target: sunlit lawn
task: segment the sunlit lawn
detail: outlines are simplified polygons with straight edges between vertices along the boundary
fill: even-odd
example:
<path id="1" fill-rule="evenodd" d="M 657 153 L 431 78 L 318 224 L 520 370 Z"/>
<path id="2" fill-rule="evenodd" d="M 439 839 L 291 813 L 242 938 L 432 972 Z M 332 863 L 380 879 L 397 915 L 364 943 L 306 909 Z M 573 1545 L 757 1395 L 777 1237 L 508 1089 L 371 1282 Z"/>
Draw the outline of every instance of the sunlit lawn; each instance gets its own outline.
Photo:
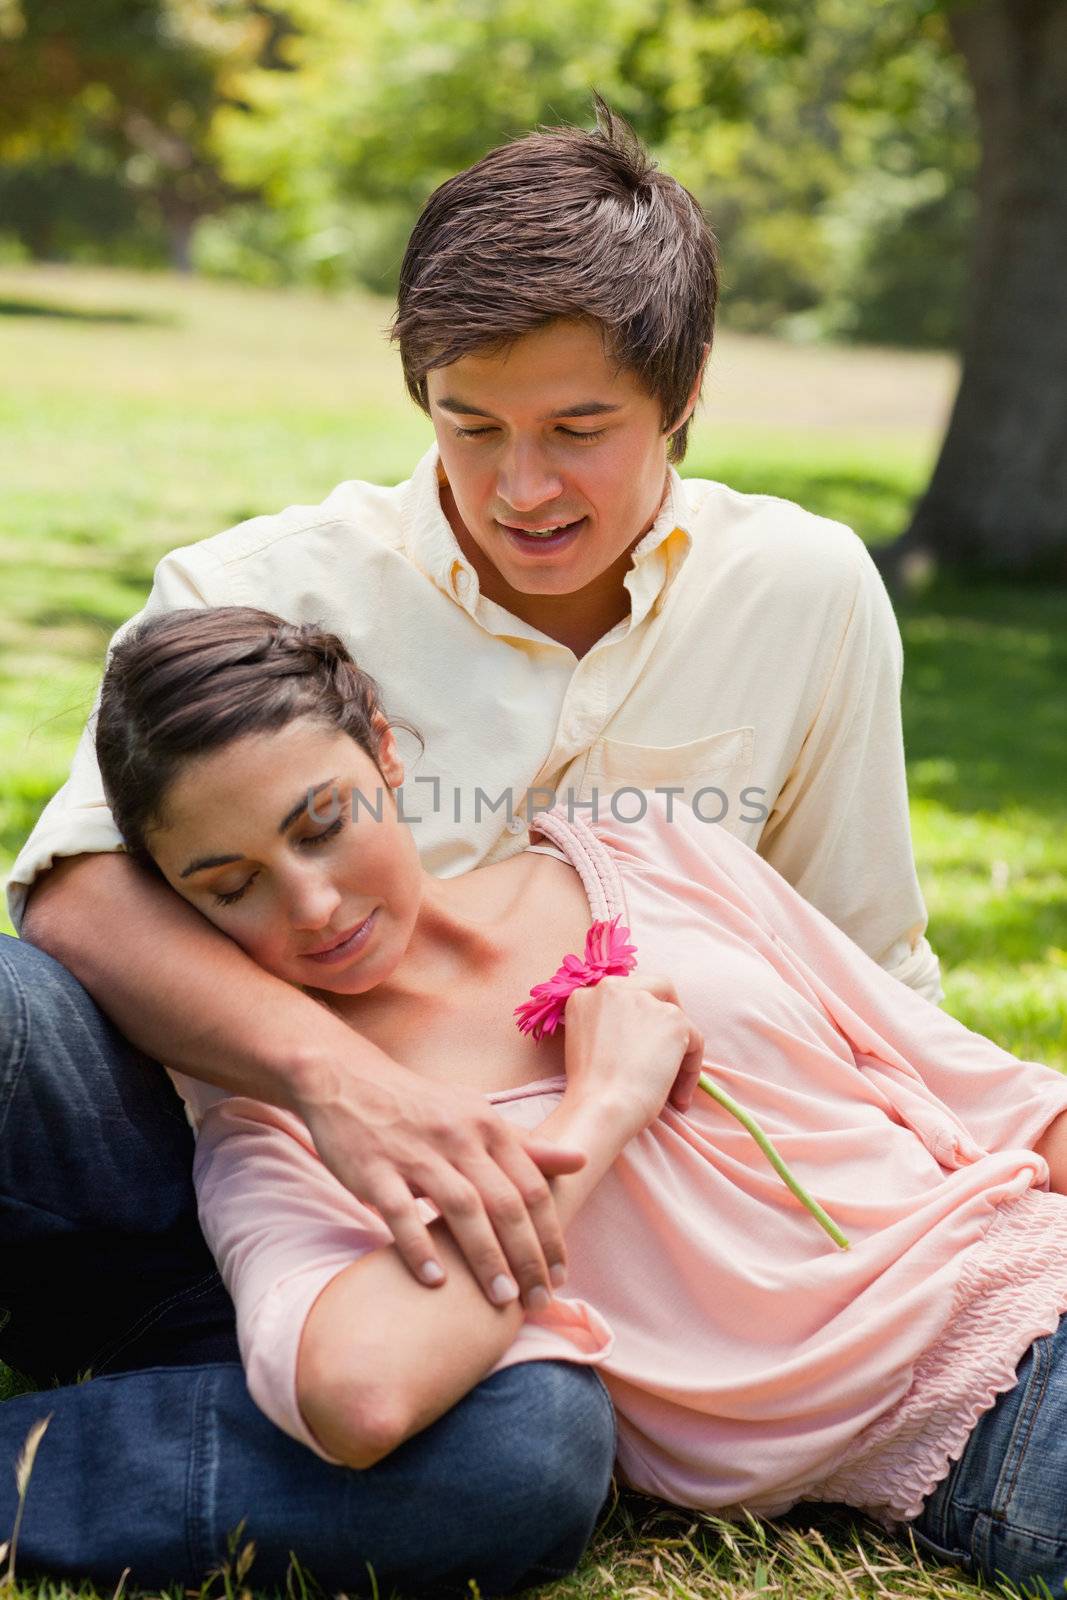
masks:
<path id="1" fill-rule="evenodd" d="M 403 478 L 429 439 L 429 426 L 406 402 L 396 360 L 381 337 L 389 309 L 382 301 L 274 295 L 156 277 L 0 270 L 0 750 L 0 873 L 65 773 L 112 629 L 141 604 L 160 554 L 258 512 L 319 498 L 344 477 Z M 1022 1056 L 1067 1066 L 1067 591 L 942 588 L 898 606 L 906 648 L 905 722 L 917 857 L 951 1012 Z M 941 358 L 788 350 L 724 338 L 708 415 L 696 430 L 685 472 L 792 499 L 848 522 L 875 543 L 901 527 L 936 449 L 936 418 L 952 374 Z M 798 1596 L 974 1594 L 973 1586 L 943 1570 L 924 1575 L 907 1549 L 883 1540 L 867 1522 L 824 1508 L 800 1507 L 780 1524 L 728 1530 L 624 1498 L 602 1531 L 576 1579 L 557 1587 L 559 1597 L 670 1592 L 739 1598 L 757 1592 Z M 810 373 L 819 392 L 803 400 Z M 756 372 L 756 398 L 743 385 Z"/>

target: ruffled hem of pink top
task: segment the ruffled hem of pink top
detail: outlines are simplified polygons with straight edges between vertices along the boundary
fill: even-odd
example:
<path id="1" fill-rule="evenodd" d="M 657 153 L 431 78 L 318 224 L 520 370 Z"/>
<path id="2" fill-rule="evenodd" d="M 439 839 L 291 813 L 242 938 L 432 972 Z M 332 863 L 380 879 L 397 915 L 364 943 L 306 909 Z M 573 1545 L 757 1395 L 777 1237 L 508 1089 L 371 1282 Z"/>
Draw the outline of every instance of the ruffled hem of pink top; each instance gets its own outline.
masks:
<path id="1" fill-rule="evenodd" d="M 953 1314 L 943 1336 L 915 1365 L 912 1384 L 899 1402 L 856 1437 L 832 1474 L 802 1498 L 846 1503 L 865 1512 L 892 1532 L 921 1513 L 924 1502 L 959 1459 L 980 1416 L 1017 1383 L 1016 1368 L 1034 1340 L 1055 1332 L 1067 1304 L 1067 1196 L 1032 1190 L 1002 1203 L 958 1282 Z"/>

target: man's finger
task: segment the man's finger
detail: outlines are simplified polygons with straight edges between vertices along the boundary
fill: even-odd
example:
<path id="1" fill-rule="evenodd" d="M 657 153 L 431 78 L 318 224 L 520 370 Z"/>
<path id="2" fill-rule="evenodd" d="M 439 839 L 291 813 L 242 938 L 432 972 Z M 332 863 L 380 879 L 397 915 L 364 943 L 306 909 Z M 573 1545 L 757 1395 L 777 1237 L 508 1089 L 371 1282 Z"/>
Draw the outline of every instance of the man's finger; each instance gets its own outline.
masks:
<path id="1" fill-rule="evenodd" d="M 507 1261 L 510 1275 L 518 1285 L 524 1304 L 534 1309 L 538 1304 L 537 1289 L 549 1297 L 552 1292 L 551 1279 L 538 1234 L 522 1196 L 501 1165 L 486 1153 L 481 1152 L 460 1168 L 481 1196 L 490 1225 Z"/>
<path id="2" fill-rule="evenodd" d="M 548 1271 L 548 1282 L 545 1286 L 551 1292 L 562 1285 L 566 1276 L 566 1247 L 553 1195 L 544 1175 L 526 1150 L 517 1140 L 507 1139 L 493 1152 L 499 1165 L 510 1179 L 525 1206 L 540 1246 L 541 1254 Z"/>
<path id="3" fill-rule="evenodd" d="M 436 1206 L 449 1227 L 455 1242 L 491 1304 L 500 1307 L 517 1298 L 520 1291 L 511 1273 L 506 1256 L 488 1215 L 478 1187 L 453 1166 L 443 1161 L 420 1175 L 423 1190 Z"/>
<path id="4" fill-rule="evenodd" d="M 427 1286 L 436 1287 L 444 1283 L 446 1275 L 428 1228 L 421 1218 L 411 1190 L 397 1172 L 391 1170 L 383 1174 L 368 1193 L 368 1201 L 378 1212 L 389 1228 L 401 1257 L 414 1277 Z"/>

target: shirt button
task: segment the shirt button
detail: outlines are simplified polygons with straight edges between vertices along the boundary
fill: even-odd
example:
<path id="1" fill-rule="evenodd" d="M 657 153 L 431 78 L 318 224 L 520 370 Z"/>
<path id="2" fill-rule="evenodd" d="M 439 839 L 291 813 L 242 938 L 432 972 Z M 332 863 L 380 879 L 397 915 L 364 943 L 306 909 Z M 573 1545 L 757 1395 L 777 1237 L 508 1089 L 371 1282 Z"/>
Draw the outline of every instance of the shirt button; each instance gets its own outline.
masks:
<path id="1" fill-rule="evenodd" d="M 470 585 L 470 579 L 469 574 L 465 571 L 461 570 L 456 576 L 455 581 L 455 586 L 457 591 L 460 595 L 464 595 L 469 591 Z"/>
<path id="2" fill-rule="evenodd" d="M 506 822 L 506 828 L 509 833 L 516 835 L 524 831 L 526 827 L 525 820 L 517 816 L 513 816 Z"/>

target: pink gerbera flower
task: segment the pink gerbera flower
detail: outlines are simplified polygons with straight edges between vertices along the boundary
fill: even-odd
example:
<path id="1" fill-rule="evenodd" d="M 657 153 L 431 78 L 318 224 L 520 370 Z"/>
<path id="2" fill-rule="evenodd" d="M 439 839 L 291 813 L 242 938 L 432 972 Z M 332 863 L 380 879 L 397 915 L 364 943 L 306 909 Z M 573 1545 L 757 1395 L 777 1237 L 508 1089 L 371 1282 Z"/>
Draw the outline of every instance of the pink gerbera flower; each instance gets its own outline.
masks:
<path id="1" fill-rule="evenodd" d="M 578 988 L 595 985 L 604 977 L 626 975 L 636 964 L 636 947 L 628 943 L 630 929 L 619 926 L 620 916 L 610 921 L 595 921 L 588 930 L 583 958 L 569 953 L 551 979 L 532 987 L 530 999 L 516 1008 L 515 1013 L 521 1031 L 532 1034 L 535 1040 L 554 1033 L 564 1022 L 564 1010 L 568 997 Z"/>

